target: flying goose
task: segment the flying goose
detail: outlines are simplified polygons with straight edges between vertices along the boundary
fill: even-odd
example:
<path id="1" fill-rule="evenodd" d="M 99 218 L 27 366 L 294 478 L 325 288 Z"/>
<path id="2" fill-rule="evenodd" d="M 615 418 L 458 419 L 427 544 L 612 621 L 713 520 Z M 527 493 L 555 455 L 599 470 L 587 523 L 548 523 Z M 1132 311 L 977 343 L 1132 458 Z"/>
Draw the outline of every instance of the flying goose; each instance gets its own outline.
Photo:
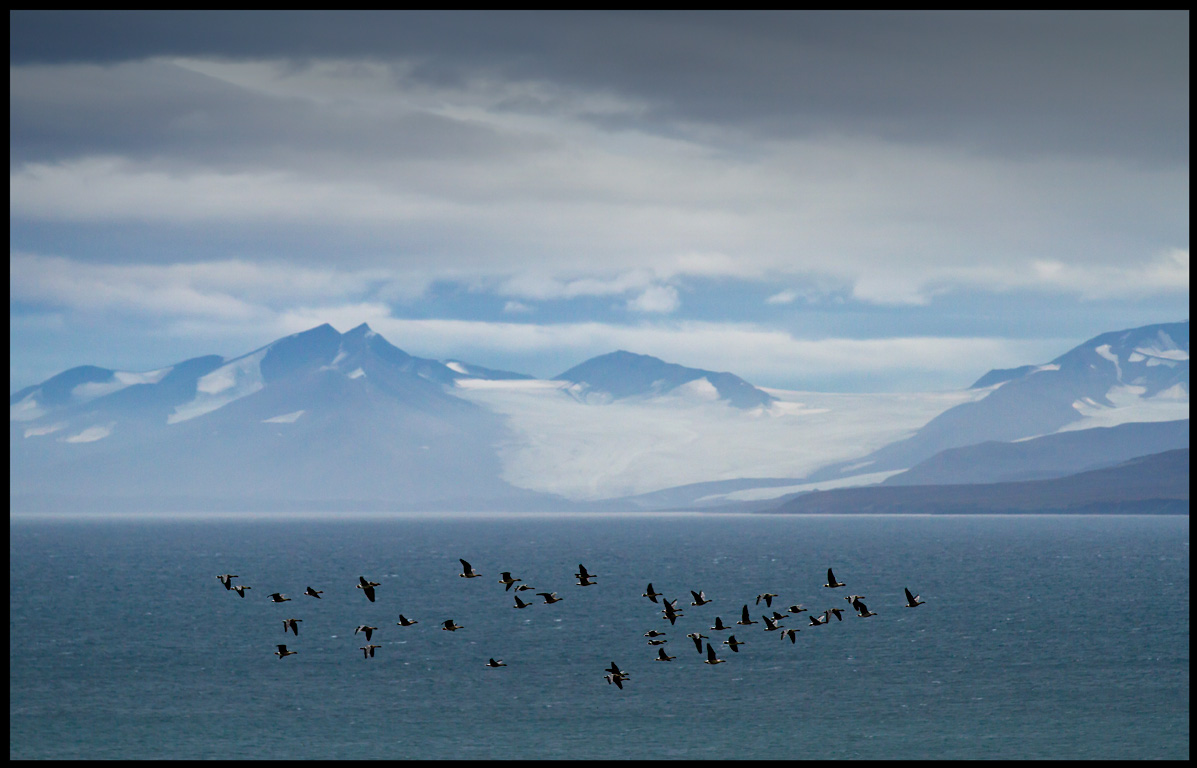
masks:
<path id="1" fill-rule="evenodd" d="M 587 569 L 581 564 L 579 564 L 579 572 L 574 574 L 574 576 L 584 581 L 591 579 L 596 578 L 596 576 L 592 574 L 588 573 Z"/>
<path id="2" fill-rule="evenodd" d="M 269 598 L 274 602 L 282 602 L 289 601 L 290 599 L 279 593 L 272 593 Z"/>
<path id="3" fill-rule="evenodd" d="M 648 640 L 648 644 L 652 646 L 657 646 L 662 645 L 668 642 L 668 640 Z"/>
<path id="4" fill-rule="evenodd" d="M 762 616 L 766 624 L 765 631 L 775 631 L 781 628 L 776 621 L 772 618 L 768 616 Z"/>
<path id="5" fill-rule="evenodd" d="M 694 642 L 696 646 L 696 650 L 700 653 L 702 652 L 702 639 L 708 639 L 708 637 L 696 632 L 687 634 L 687 637 L 691 638 Z"/>
<path id="6" fill-rule="evenodd" d="M 251 589 L 251 587 L 243 585 L 233 585 L 232 589 L 238 593 L 241 598 L 245 598 L 244 590 Z"/>
<path id="7" fill-rule="evenodd" d="M 521 584 L 515 588 L 515 591 L 525 591 L 534 590 L 536 587 L 526 584 Z"/>
<path id="8" fill-rule="evenodd" d="M 776 611 L 772 611 L 772 617 L 775 622 L 779 622 L 782 621 L 788 617 Z"/>
<path id="9" fill-rule="evenodd" d="M 501 660 L 497 660 L 491 657 L 485 665 L 492 668 L 503 667 L 508 665 Z"/>
<path id="10" fill-rule="evenodd" d="M 590 586 L 595 585 L 596 582 L 593 580 L 593 576 L 589 575 L 585 577 L 580 577 L 578 582 L 575 583 L 579 586 Z"/>
<path id="11" fill-rule="evenodd" d="M 745 626 L 753 624 L 758 623 L 750 619 L 748 608 L 745 603 L 742 610 L 742 616 L 741 620 L 736 623 L 739 625 L 745 625 Z"/>
<path id="12" fill-rule="evenodd" d="M 829 622 L 829 611 L 825 611 L 821 619 L 816 615 L 812 614 L 809 618 L 810 622 L 810 626 L 816 626 L 826 624 Z"/>
<path id="13" fill-rule="evenodd" d="M 792 628 L 788 629 L 783 629 L 781 637 L 784 640 L 788 636 L 792 644 L 796 642 L 796 634 L 801 631 L 796 628 Z"/>
<path id="14" fill-rule="evenodd" d="M 876 613 L 868 610 L 866 605 L 862 602 L 859 602 L 859 612 L 857 615 L 862 618 L 866 618 L 868 617 L 877 615 Z"/>
<path id="15" fill-rule="evenodd" d="M 622 684 L 623 678 L 613 674 L 608 674 L 603 677 L 607 680 L 608 684 L 614 683 L 618 688 L 622 689 L 623 685 Z"/>
<path id="16" fill-rule="evenodd" d="M 651 630 L 643 635 L 651 638 L 665 635 L 666 633 L 655 630 Z"/>
<path id="17" fill-rule="evenodd" d="M 363 652 L 363 658 L 374 657 L 376 648 L 383 647 L 379 645 L 368 645 L 360 648 Z"/>
<path id="18" fill-rule="evenodd" d="M 479 576 L 482 574 L 477 573 L 466 560 L 458 558 L 462 565 L 463 571 L 459 576 L 465 578 L 474 578 Z"/>
<path id="19" fill-rule="evenodd" d="M 537 593 L 538 596 L 544 597 L 544 604 L 551 604 L 563 600 L 563 598 L 557 597 L 556 591 L 551 593 Z"/>
<path id="20" fill-rule="evenodd" d="M 231 580 L 233 578 L 238 578 L 240 575 L 232 574 L 224 574 L 222 575 L 217 575 L 216 578 L 221 581 L 227 591 L 232 589 Z"/>
<path id="21" fill-rule="evenodd" d="M 664 648 L 659 648 L 658 657 L 653 660 L 660 661 L 670 661 L 676 658 L 675 656 L 668 656 Z"/>
<path id="22" fill-rule="evenodd" d="M 616 663 L 612 662 L 610 666 L 604 671 L 606 671 L 622 679 L 628 679 L 629 677 L 628 673 L 619 669 Z"/>
<path id="23" fill-rule="evenodd" d="M 701 606 L 711 602 L 709 599 L 705 598 L 705 592 L 703 591 L 695 592 L 691 590 L 694 600 L 691 604 L 693 606 Z"/>
<path id="24" fill-rule="evenodd" d="M 712 664 L 724 663 L 726 660 L 716 658 L 715 652 L 712 646 L 708 642 L 707 647 L 707 658 L 703 663 Z"/>
<path id="25" fill-rule="evenodd" d="M 322 591 L 315 590 L 309 585 L 305 590 L 304 594 L 310 596 L 320 599 L 320 595 L 322 594 Z"/>
<path id="26" fill-rule="evenodd" d="M 845 586 L 845 583 L 837 582 L 834 576 L 831 567 L 828 570 L 828 582 L 822 586 L 829 588 L 836 588 Z"/>
<path id="27" fill-rule="evenodd" d="M 527 607 L 532 603 L 522 601 L 517 594 L 514 597 L 515 604 L 512 608 L 521 609 Z"/>
<path id="28" fill-rule="evenodd" d="M 808 611 L 801 604 L 791 605 L 787 610 L 787 612 L 795 614 L 799 614 L 802 612 Z"/>
<path id="29" fill-rule="evenodd" d="M 450 619 L 443 622 L 442 630 L 449 631 L 455 631 L 464 627 L 460 625 L 456 625 L 452 619 Z"/>
<path id="30" fill-rule="evenodd" d="M 715 625 L 709 628 L 714 631 L 724 631 L 730 629 L 729 627 L 722 625 L 721 618 L 717 616 L 715 620 Z"/>
<path id="31" fill-rule="evenodd" d="M 411 626 L 419 622 L 416 620 L 409 620 L 400 613 L 399 619 L 398 625 L 405 627 Z"/>
<path id="32" fill-rule="evenodd" d="M 522 579 L 511 577 L 510 572 L 502 572 L 499 582 L 505 585 L 505 591 L 509 591 L 514 583 L 522 581 Z"/>
<path id="33" fill-rule="evenodd" d="M 303 622 L 300 619 L 291 618 L 283 620 L 284 628 L 284 635 L 289 628 L 297 637 L 298 631 L 297 623 Z"/>
<path id="34" fill-rule="evenodd" d="M 765 600 L 767 607 L 771 607 L 771 602 L 772 598 L 778 596 L 774 593 L 769 593 L 765 592 L 756 596 L 756 604 L 759 605 L 759 602 L 763 599 Z"/>
<path id="35" fill-rule="evenodd" d="M 723 644 L 728 645 L 732 651 L 738 653 L 738 646 L 746 643 L 736 640 L 735 636 L 731 635 L 728 639 L 723 642 Z"/>
<path id="36" fill-rule="evenodd" d="M 375 602 L 375 596 L 374 587 L 379 586 L 379 583 L 366 580 L 363 576 L 359 576 L 359 583 L 355 588 L 362 589 L 370 602 Z"/>
<path id="37" fill-rule="evenodd" d="M 653 603 L 658 603 L 657 597 L 662 596 L 662 593 L 656 592 L 653 589 L 651 582 L 648 583 L 646 592 L 642 594 L 642 597 L 648 597 Z"/>
<path id="38" fill-rule="evenodd" d="M 925 603 L 925 601 L 919 600 L 920 595 L 912 595 L 908 588 L 904 588 L 907 601 L 907 605 L 903 607 L 908 607 L 912 608 Z"/>
<path id="39" fill-rule="evenodd" d="M 277 644 L 278 651 L 274 654 L 280 658 L 280 660 L 286 656 L 298 653 L 297 651 L 288 651 L 286 644 Z"/>
<path id="40" fill-rule="evenodd" d="M 842 609 L 836 608 L 832 608 L 828 610 L 829 613 L 834 614 L 838 621 L 842 621 Z M 860 606 L 863 607 L 864 603 L 859 603 Z"/>
<path id="41" fill-rule="evenodd" d="M 367 642 L 369 642 L 372 638 L 372 632 L 379 628 L 366 625 L 361 625 L 355 628 L 354 633 L 363 632 L 365 633 Z"/>

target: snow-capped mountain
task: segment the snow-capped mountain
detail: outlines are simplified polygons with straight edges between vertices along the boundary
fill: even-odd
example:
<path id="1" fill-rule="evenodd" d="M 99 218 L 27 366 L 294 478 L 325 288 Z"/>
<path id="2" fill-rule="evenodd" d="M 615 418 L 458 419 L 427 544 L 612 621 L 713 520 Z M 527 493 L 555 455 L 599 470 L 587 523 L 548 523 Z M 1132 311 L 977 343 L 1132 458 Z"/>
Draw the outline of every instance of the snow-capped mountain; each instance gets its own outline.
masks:
<path id="1" fill-rule="evenodd" d="M 875 472 L 908 468 L 945 450 L 990 441 L 1016 441 L 1067 430 L 1114 426 L 1121 423 L 1180 420 L 1189 418 L 1189 322 L 1161 324 L 1102 334 L 1076 347 L 1048 363 L 986 373 L 972 387 L 987 394 L 981 399 L 957 406 L 937 416 L 910 438 L 888 445 L 856 462 L 836 464 L 815 474 L 811 479 L 828 479 L 850 473 Z"/>
<path id="2" fill-rule="evenodd" d="M 404 507 L 449 501 L 522 499 L 531 495 L 500 481 L 501 466 L 491 446 L 505 435 L 500 417 L 451 394 L 453 381 L 463 374 L 447 364 L 407 355 L 364 325 L 343 334 L 324 324 L 232 359 L 205 356 L 143 375 L 90 367 L 73 369 L 10 397 L 10 486 L 12 495 L 48 493 L 116 498 L 138 496 L 258 500 L 281 499 L 389 501 Z M 473 367 L 470 375 L 498 379 L 507 374 Z"/>
<path id="3" fill-rule="evenodd" d="M 602 402 L 635 397 L 656 397 L 669 393 L 709 400 L 724 400 L 735 407 L 745 409 L 769 406 L 775 398 L 733 374 L 691 368 L 663 361 L 654 357 L 621 350 L 593 358 L 560 374 L 554 379 L 570 382 L 569 392 L 580 399 L 590 402 Z"/>

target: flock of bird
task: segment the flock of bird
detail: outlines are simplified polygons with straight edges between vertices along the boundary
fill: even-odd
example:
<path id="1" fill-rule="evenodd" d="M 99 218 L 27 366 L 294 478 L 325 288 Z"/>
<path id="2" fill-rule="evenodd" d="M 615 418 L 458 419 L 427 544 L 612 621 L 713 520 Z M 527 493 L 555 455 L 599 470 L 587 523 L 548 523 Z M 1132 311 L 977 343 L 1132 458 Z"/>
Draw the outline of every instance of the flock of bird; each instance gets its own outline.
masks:
<path id="1" fill-rule="evenodd" d="M 784 614 L 772 609 L 772 602 L 778 593 L 764 592 L 756 595 L 755 604 L 758 608 L 763 600 L 770 614 L 761 613 L 765 632 L 778 632 L 781 639 L 796 644 L 800 628 L 783 626 L 782 622 L 808 612 L 809 628 L 828 624 L 832 616 L 842 622 L 844 609 L 839 607 L 826 608 L 821 614 L 810 613 L 802 604 L 789 605 Z M 663 593 L 655 591 L 651 582 L 641 596 L 662 607 L 662 620 L 669 620 L 671 628 L 684 613 L 678 606 L 678 599 L 666 600 Z M 522 600 L 519 593 L 536 589 L 504 570 L 498 580 L 507 592 L 514 590 L 514 609 L 525 609 L 535 602 Z M 668 662 L 678 658 L 668 654 L 663 646 L 668 642 L 665 632 L 654 629 L 644 633 L 650 646 L 658 646 L 658 655 L 652 660 Z M 363 624 L 355 627 L 354 634 L 364 634 L 366 645 L 360 647 L 364 659 L 373 658 L 380 645 L 371 644 L 372 634 L 380 628 Z M 614 662 L 605 670 L 604 680 L 622 689 L 631 676 Z M 867 618 L 878 615 L 863 602 L 865 595 L 852 594 L 844 597 L 858 617 Z M 250 586 L 231 583 L 238 574 L 221 574 L 216 577 L 228 591 L 235 591 L 242 599 Z M 356 588 L 362 590 L 369 602 L 376 602 L 375 588 L 382 585 L 360 576 Z M 588 572 L 584 565 L 579 563 L 576 584 L 581 587 L 594 586 L 598 577 Z M 282 621 L 284 634 L 290 631 L 298 638 L 301 619 L 285 617 Z M 718 657 L 712 644 L 707 642 L 705 646 L 706 657 L 702 663 L 714 665 L 727 662 Z M 709 637 L 697 631 L 686 634 L 700 654 Z M 760 623 L 752 619 L 749 607 L 745 602 L 737 626 L 747 627 Z M 462 567 L 461 578 L 476 578 L 481 576 L 465 559 L 459 559 Z M 736 653 L 746 643 L 731 634 L 721 643 Z M 689 605 L 699 607 L 712 602 L 703 591 L 691 591 L 694 600 Z M 925 602 L 904 587 L 906 602 L 903 607 L 914 608 Z M 536 592 L 546 606 L 562 601 L 556 592 Z M 847 586 L 835 578 L 830 567 L 823 587 L 833 589 Z M 452 632 L 464 628 L 451 618 L 441 622 L 440 630 Z M 297 650 L 289 650 L 286 644 L 277 644 L 276 656 L 280 659 L 297 654 Z M 709 631 L 732 631 L 734 627 L 723 624 L 721 617 L 716 616 Z M 308 586 L 302 594 L 319 600 L 324 591 Z M 396 626 L 409 627 L 419 623 L 400 614 Z M 281 603 L 291 601 L 286 595 L 276 592 L 268 596 L 272 602 Z M 490 668 L 506 667 L 507 663 L 492 657 L 484 665 Z"/>

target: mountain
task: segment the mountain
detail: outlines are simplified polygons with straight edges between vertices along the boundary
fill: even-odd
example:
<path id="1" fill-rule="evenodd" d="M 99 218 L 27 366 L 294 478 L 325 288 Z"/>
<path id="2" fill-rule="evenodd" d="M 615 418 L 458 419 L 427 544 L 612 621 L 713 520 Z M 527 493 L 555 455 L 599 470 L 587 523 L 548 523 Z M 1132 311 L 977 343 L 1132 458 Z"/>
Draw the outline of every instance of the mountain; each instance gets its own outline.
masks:
<path id="1" fill-rule="evenodd" d="M 526 503 L 547 497 L 512 487 L 501 479 L 502 466 L 492 447 L 508 435 L 501 417 L 452 394 L 451 385 L 462 373 L 441 362 L 410 356 L 364 325 L 342 334 L 326 324 L 228 360 L 210 355 L 141 375 L 90 367 L 73 369 L 10 397 L 10 494 L 17 497 L 57 494 L 86 499 L 195 499 L 210 503 L 270 504 L 289 499 L 354 505 L 387 503 L 388 508 L 418 508 L 425 505 Z M 474 374 L 502 378 L 508 374 L 473 367 Z"/>
<path id="2" fill-rule="evenodd" d="M 765 511 L 789 514 L 907 513 L 922 514 L 968 514 L 1008 512 L 1068 513 L 1187 514 L 1189 506 L 1189 451 L 1185 448 L 1139 457 L 1115 466 L 1052 479 L 990 484 L 856 487 L 803 494 Z"/>
<path id="3" fill-rule="evenodd" d="M 588 402 L 608 402 L 619 399 L 653 397 L 672 393 L 707 400 L 722 400 L 735 407 L 745 409 L 769 406 L 774 401 L 773 397 L 731 373 L 702 370 L 665 362 L 654 357 L 621 350 L 593 358 L 558 375 L 555 379 L 573 383 L 570 392 L 579 399 Z"/>
<path id="4" fill-rule="evenodd" d="M 1126 422 L 1188 419 L 1189 379 L 1189 322 L 1178 323 L 1159 324 L 1102 334 L 1076 347 L 1048 363 L 986 373 L 973 386 L 993 387 L 985 398 L 954 407 L 935 417 L 909 438 L 881 448 L 855 462 L 841 462 L 814 473 L 809 479 L 822 480 L 853 473 L 906 469 L 945 450 L 990 441 L 1008 442 L 1050 434 L 1065 429 L 1105 426 Z"/>
<path id="5" fill-rule="evenodd" d="M 1117 426 L 1068 431 L 1017 442 L 987 442 L 941 452 L 906 471 L 886 478 L 881 485 L 920 485 L 988 483 L 1058 477 L 1117 464 L 1144 455 L 1189 447 L 1189 419 L 1172 421 L 1122 424 Z"/>

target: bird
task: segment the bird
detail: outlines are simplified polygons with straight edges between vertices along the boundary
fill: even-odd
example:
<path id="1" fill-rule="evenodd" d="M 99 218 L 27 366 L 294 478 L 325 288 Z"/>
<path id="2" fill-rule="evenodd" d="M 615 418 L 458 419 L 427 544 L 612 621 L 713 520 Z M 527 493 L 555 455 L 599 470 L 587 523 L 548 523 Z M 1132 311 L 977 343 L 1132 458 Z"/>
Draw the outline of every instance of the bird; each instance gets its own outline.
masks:
<path id="1" fill-rule="evenodd" d="M 298 653 L 297 651 L 288 651 L 286 644 L 277 644 L 278 651 L 274 654 L 280 658 L 280 660 L 286 656 Z"/>
<path id="2" fill-rule="evenodd" d="M 378 645 L 368 645 L 360 648 L 363 652 L 363 658 L 374 657 L 376 648 L 383 647 Z"/>
<path id="3" fill-rule="evenodd" d="M 458 558 L 462 565 L 463 571 L 459 576 L 465 578 L 474 578 L 479 576 L 482 574 L 476 573 L 469 563 L 463 559 Z"/>
<path id="4" fill-rule="evenodd" d="M 863 602 L 859 602 L 859 612 L 857 615 L 862 618 L 866 618 L 868 617 L 878 615 L 874 612 L 869 611 Z"/>
<path id="5" fill-rule="evenodd" d="M 361 625 L 355 628 L 354 633 L 363 632 L 365 633 L 367 642 L 369 642 L 372 638 L 372 632 L 379 628 L 366 625 Z"/>
<path id="6" fill-rule="evenodd" d="M 717 616 L 715 620 L 715 625 L 709 628 L 714 631 L 724 631 L 730 629 L 729 627 L 722 625 L 721 618 Z"/>
<path id="7" fill-rule="evenodd" d="M 289 628 L 297 637 L 298 631 L 297 623 L 303 622 L 300 619 L 290 618 L 283 620 L 284 628 L 284 635 Z"/>
<path id="8" fill-rule="evenodd" d="M 418 620 L 409 620 L 400 613 L 398 625 L 406 627 L 411 626 L 418 623 Z"/>
<path id="9" fill-rule="evenodd" d="M 694 601 L 690 604 L 693 606 L 701 606 L 711 602 L 709 599 L 705 598 L 705 594 L 702 590 L 698 592 L 690 591 L 694 598 Z"/>
<path id="10" fill-rule="evenodd" d="M 700 653 L 702 652 L 702 639 L 708 639 L 708 637 L 696 632 L 687 634 L 687 637 L 692 638 L 696 646 L 696 650 Z"/>
<path id="11" fill-rule="evenodd" d="M 829 588 L 834 588 L 841 587 L 845 586 L 845 583 L 837 582 L 834 576 L 831 567 L 828 570 L 828 582 L 822 586 Z"/>
<path id="12" fill-rule="evenodd" d="M 233 578 L 238 578 L 240 575 L 232 574 L 224 574 L 222 575 L 217 575 L 216 578 L 221 581 L 227 591 L 232 589 L 231 580 Z"/>
<path id="13" fill-rule="evenodd" d="M 622 689 L 622 682 L 624 678 L 617 676 L 613 674 L 608 674 L 603 677 L 607 680 L 608 684 L 614 683 L 618 688 Z"/>
<path id="14" fill-rule="evenodd" d="M 655 630 L 651 630 L 643 635 L 651 638 L 665 635 L 666 633 Z"/>
<path id="15" fill-rule="evenodd" d="M 662 645 L 668 642 L 668 640 L 649 640 L 648 643 L 650 645 L 657 646 Z"/>
<path id="16" fill-rule="evenodd" d="M 591 579 L 596 578 L 596 576 L 587 572 L 587 569 L 581 564 L 579 564 L 579 572 L 573 575 L 581 580 L 585 581 Z"/>
<path id="17" fill-rule="evenodd" d="M 517 594 L 514 597 L 515 604 L 512 608 L 521 609 L 527 607 L 532 603 L 522 601 Z"/>
<path id="18" fill-rule="evenodd" d="M 315 590 L 309 585 L 305 590 L 304 594 L 310 596 L 320 599 L 320 595 L 322 594 L 322 591 Z"/>
<path id="19" fill-rule="evenodd" d="M 777 631 L 780 627 L 775 620 L 768 616 L 762 616 L 766 624 L 765 631 Z"/>
<path id="20" fill-rule="evenodd" d="M 241 598 L 245 598 L 244 590 L 251 589 L 251 587 L 243 585 L 233 585 L 232 589 L 238 593 Z"/>
<path id="21" fill-rule="evenodd" d="M 510 572 L 502 572 L 499 582 L 505 585 L 505 591 L 509 591 L 514 583 L 522 581 L 522 579 L 511 577 Z"/>
<path id="22" fill-rule="evenodd" d="M 786 611 L 790 613 L 797 614 L 807 611 L 801 604 L 791 605 Z"/>
<path id="23" fill-rule="evenodd" d="M 775 611 L 772 612 L 772 617 L 775 622 L 779 622 L 782 621 L 788 617 Z"/>
<path id="24" fill-rule="evenodd" d="M 903 607 L 913 608 L 926 602 L 919 600 L 920 595 L 912 595 L 908 588 L 904 588 L 907 601 L 907 605 Z"/>
<path id="25" fill-rule="evenodd" d="M 609 672 L 616 675 L 624 678 L 628 677 L 628 673 L 625 672 L 619 669 L 618 665 L 614 661 L 605 671 Z"/>
<path id="26" fill-rule="evenodd" d="M 732 651 L 738 653 L 738 646 L 746 643 L 736 640 L 735 636 L 731 635 L 728 639 L 723 642 L 723 644 L 728 645 Z"/>
<path id="27" fill-rule="evenodd" d="M 756 596 L 756 604 L 759 605 L 759 602 L 763 599 L 765 600 L 767 607 L 771 607 L 771 602 L 772 598 L 778 596 L 774 593 L 769 593 L 765 592 Z"/>
<path id="28" fill-rule="evenodd" d="M 356 587 L 363 590 L 370 603 L 375 601 L 375 596 L 374 587 L 381 585 L 375 582 L 369 581 L 359 575 L 359 583 Z"/>
<path id="29" fill-rule="evenodd" d="M 842 609 L 836 608 L 832 608 L 827 611 L 831 614 L 834 614 L 838 621 L 842 621 Z M 863 602 L 858 604 L 863 607 Z"/>
<path id="30" fill-rule="evenodd" d="M 273 602 L 282 602 L 289 601 L 290 599 L 279 593 L 273 593 L 269 596 Z"/>
<path id="31" fill-rule="evenodd" d="M 642 594 L 642 597 L 648 597 L 653 603 L 658 603 L 657 597 L 661 596 L 662 593 L 655 592 L 651 583 L 652 582 L 648 583 L 646 592 Z"/>
<path id="32" fill-rule="evenodd" d="M 849 601 L 853 609 L 859 611 L 860 600 L 864 598 L 864 595 L 851 595 L 844 598 Z"/>
<path id="33" fill-rule="evenodd" d="M 441 629 L 447 631 L 456 631 L 465 627 L 458 625 L 456 625 L 452 619 L 449 619 L 444 622 Z"/>
<path id="34" fill-rule="evenodd" d="M 485 665 L 492 668 L 503 667 L 508 665 L 501 660 L 497 660 L 491 657 Z"/>
<path id="35" fill-rule="evenodd" d="M 578 586 L 590 586 L 595 585 L 596 581 L 593 581 L 594 576 L 588 575 L 585 577 L 579 577 L 579 581 L 577 583 Z"/>
<path id="36" fill-rule="evenodd" d="M 829 619 L 829 612 L 825 611 L 821 619 L 817 616 L 812 614 L 809 618 L 810 620 L 810 626 L 815 626 L 822 625 L 828 623 Z"/>
<path id="37" fill-rule="evenodd" d="M 722 659 L 718 659 L 712 646 L 708 642 L 707 647 L 707 658 L 703 663 L 710 664 L 716 664 L 726 662 Z"/>
<path id="38" fill-rule="evenodd" d="M 758 623 L 750 619 L 747 605 L 745 604 L 742 610 L 742 619 L 736 623 L 739 625 L 745 625 L 745 626 L 753 624 Z"/>
<path id="39" fill-rule="evenodd" d="M 658 657 L 653 660 L 660 661 L 671 661 L 677 657 L 667 655 L 667 654 L 664 648 L 659 648 Z"/>
<path id="40" fill-rule="evenodd" d="M 783 640 L 788 636 L 792 643 L 796 643 L 796 634 L 801 631 L 796 628 L 792 628 L 788 629 L 783 629 L 781 636 Z"/>
<path id="41" fill-rule="evenodd" d="M 556 591 L 551 593 L 537 593 L 538 596 L 544 597 L 544 604 L 551 604 L 563 600 L 563 598 L 557 597 Z"/>
<path id="42" fill-rule="evenodd" d="M 525 591 L 534 590 L 536 587 L 526 584 L 521 584 L 514 589 L 517 591 Z"/>

